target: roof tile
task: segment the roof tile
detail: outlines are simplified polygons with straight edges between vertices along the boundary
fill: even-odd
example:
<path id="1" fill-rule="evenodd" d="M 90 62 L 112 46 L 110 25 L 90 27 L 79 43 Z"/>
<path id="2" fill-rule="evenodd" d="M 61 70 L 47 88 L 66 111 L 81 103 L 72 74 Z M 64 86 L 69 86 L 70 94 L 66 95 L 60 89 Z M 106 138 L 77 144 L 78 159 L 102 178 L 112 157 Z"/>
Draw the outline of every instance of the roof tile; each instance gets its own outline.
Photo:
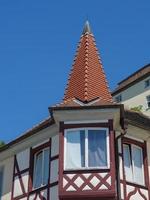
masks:
<path id="1" fill-rule="evenodd" d="M 102 100 L 109 102 L 112 102 L 112 97 L 110 92 L 108 86 L 106 78 L 98 51 L 96 47 L 95 40 L 93 34 L 86 32 L 86 33 L 82 35 L 79 43 L 77 51 L 77 55 L 75 57 L 72 69 L 68 79 L 68 83 L 66 89 L 64 97 L 64 101 L 68 100 L 69 99 L 76 98 L 83 102 L 89 102 L 98 97 Z"/>

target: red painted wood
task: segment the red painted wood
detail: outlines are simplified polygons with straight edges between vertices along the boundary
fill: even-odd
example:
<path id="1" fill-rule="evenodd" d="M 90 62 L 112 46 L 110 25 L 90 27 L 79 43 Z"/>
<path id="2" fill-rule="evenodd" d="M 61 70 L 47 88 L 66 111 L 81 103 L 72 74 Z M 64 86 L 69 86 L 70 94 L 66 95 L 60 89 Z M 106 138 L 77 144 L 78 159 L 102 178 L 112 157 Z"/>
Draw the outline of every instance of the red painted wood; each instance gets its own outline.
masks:
<path id="1" fill-rule="evenodd" d="M 140 189 L 144 189 L 148 191 L 149 199 L 150 197 L 150 192 L 149 187 L 150 189 L 149 182 L 148 165 L 147 156 L 146 141 L 144 142 L 140 142 L 129 138 L 123 137 L 122 140 L 122 153 L 123 151 L 123 144 L 133 144 L 138 146 L 142 148 L 143 152 L 144 171 L 145 185 L 145 186 L 130 182 L 126 181 L 125 176 L 124 163 L 123 165 L 123 180 L 120 181 L 120 183 L 123 183 L 124 189 L 124 193 L 125 199 L 123 200 L 130 200 L 131 197 L 137 193 L 135 192 L 139 192 L 139 193 L 142 197 L 144 200 L 148 200 L 144 194 L 142 193 Z M 134 189 L 127 195 L 127 188 L 126 190 L 127 185 L 133 186 Z M 122 158 L 123 164 L 124 162 L 123 153 L 122 155 Z"/>
<path id="2" fill-rule="evenodd" d="M 59 157 L 59 197 L 64 200 L 68 198 L 73 199 L 76 197 L 78 200 L 82 195 L 82 199 L 86 199 L 90 196 L 90 200 L 98 198 L 103 197 L 103 199 L 107 199 L 111 198 L 111 200 L 116 199 L 116 188 L 115 181 L 116 183 L 115 168 L 115 142 L 114 144 L 115 137 L 113 129 L 113 120 L 109 120 L 108 123 L 104 123 L 76 124 L 64 124 L 64 122 L 60 122 L 60 136 L 59 141 L 60 139 L 60 143 L 59 150 L 60 148 Z M 91 169 L 85 170 L 75 170 L 69 171 L 71 170 L 64 171 L 64 131 L 65 129 L 74 128 L 80 128 L 82 127 L 104 127 L 109 129 L 109 135 L 110 155 L 110 169 L 103 169 L 89 170 Z M 100 182 L 94 187 L 90 182 L 90 181 L 94 176 L 99 179 Z M 79 187 L 73 182 L 79 177 L 82 179 L 84 183 Z M 77 191 L 66 191 L 69 186 L 73 186 L 76 190 Z M 99 188 L 103 183 L 108 189 L 104 190 L 105 189 L 98 190 Z M 63 178 L 64 178 L 68 181 L 67 185 L 63 188 Z M 92 189 L 87 191 L 83 191 L 83 188 L 87 185 Z M 82 175 L 85 173 L 90 173 L 91 175 L 87 178 L 86 178 Z M 106 177 L 102 178 L 99 174 L 102 173 L 107 173 Z M 71 179 L 66 175 L 69 174 L 75 174 L 75 176 Z M 111 177 L 111 184 L 110 186 L 107 182 L 107 178 L 108 178 Z"/>

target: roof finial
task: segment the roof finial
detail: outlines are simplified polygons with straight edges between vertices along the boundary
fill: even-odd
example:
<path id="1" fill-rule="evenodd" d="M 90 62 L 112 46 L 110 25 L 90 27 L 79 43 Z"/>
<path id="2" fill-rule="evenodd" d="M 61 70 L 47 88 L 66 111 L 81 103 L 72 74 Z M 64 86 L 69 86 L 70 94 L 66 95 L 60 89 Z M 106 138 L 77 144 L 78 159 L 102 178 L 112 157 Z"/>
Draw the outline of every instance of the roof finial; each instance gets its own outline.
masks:
<path id="1" fill-rule="evenodd" d="M 91 33 L 91 30 L 90 25 L 88 20 L 86 20 L 83 31 L 83 35 L 87 33 Z"/>

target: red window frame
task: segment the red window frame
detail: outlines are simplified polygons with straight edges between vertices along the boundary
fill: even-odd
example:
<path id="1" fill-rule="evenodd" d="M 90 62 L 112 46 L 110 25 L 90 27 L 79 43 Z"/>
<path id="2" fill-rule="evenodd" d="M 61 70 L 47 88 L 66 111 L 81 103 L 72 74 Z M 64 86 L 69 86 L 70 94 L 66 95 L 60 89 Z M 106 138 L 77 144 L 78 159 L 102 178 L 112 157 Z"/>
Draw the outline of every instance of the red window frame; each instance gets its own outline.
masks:
<path id="1" fill-rule="evenodd" d="M 51 150 L 50 145 L 51 147 L 51 142 L 49 139 L 49 141 L 34 148 L 31 148 L 30 153 L 30 170 L 29 175 L 30 173 L 29 184 L 29 192 L 36 192 L 41 190 L 41 189 L 46 187 L 47 188 L 49 184 L 50 178 L 50 160 Z M 34 160 L 36 159 L 34 159 L 36 154 L 41 151 L 47 148 L 48 148 L 49 148 L 49 169 L 48 182 L 47 184 L 42 186 L 38 188 L 33 188 L 33 184 L 34 168 L 34 163 L 35 165 Z"/>
<path id="2" fill-rule="evenodd" d="M 139 185 L 141 184 L 131 182 L 125 179 L 125 171 L 124 166 L 123 164 L 124 178 L 125 182 L 130 185 L 134 186 L 138 186 L 144 188 L 148 188 L 149 186 L 149 182 L 148 163 L 147 156 L 146 141 L 141 142 L 130 138 L 124 137 L 122 141 L 122 152 L 124 153 L 123 149 L 123 145 L 125 144 L 130 145 L 135 145 L 141 148 L 142 149 L 143 161 L 144 177 L 144 183 L 146 184 L 142 185 Z M 124 163 L 124 159 L 123 157 L 123 161 Z"/>

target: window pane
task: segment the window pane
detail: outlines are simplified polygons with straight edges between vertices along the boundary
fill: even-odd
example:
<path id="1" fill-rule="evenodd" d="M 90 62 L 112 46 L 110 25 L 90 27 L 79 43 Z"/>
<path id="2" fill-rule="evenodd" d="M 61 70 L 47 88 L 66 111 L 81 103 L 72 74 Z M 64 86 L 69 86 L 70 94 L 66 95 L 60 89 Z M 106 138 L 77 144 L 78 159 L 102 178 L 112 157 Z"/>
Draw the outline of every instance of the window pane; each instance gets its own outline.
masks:
<path id="1" fill-rule="evenodd" d="M 44 185 L 48 183 L 49 169 L 49 149 L 50 148 L 44 150 L 44 161 L 43 166 L 44 164 L 43 169 L 43 183 Z"/>
<path id="2" fill-rule="evenodd" d="M 66 168 L 71 169 L 85 167 L 85 131 L 69 131 L 67 132 L 66 143 Z"/>
<path id="3" fill-rule="evenodd" d="M 89 130 L 88 133 L 88 166 L 91 167 L 98 167 L 107 166 L 107 146 L 106 135 L 106 131 L 104 130 Z"/>
<path id="4" fill-rule="evenodd" d="M 131 181 L 133 181 L 132 167 L 131 164 L 131 157 L 130 152 L 129 145 L 123 145 L 123 149 L 124 153 L 123 151 L 124 159 L 124 164 L 125 172 L 126 180 Z"/>
<path id="5" fill-rule="evenodd" d="M 42 151 L 35 156 L 34 169 L 33 183 L 33 187 L 36 188 L 40 187 L 42 183 Z"/>
<path id="6" fill-rule="evenodd" d="M 134 182 L 141 184 L 145 185 L 144 184 L 144 180 L 143 171 L 143 165 L 142 167 L 143 163 L 142 149 L 140 148 L 135 147 L 137 146 L 132 146 L 132 156 L 134 168 Z"/>

